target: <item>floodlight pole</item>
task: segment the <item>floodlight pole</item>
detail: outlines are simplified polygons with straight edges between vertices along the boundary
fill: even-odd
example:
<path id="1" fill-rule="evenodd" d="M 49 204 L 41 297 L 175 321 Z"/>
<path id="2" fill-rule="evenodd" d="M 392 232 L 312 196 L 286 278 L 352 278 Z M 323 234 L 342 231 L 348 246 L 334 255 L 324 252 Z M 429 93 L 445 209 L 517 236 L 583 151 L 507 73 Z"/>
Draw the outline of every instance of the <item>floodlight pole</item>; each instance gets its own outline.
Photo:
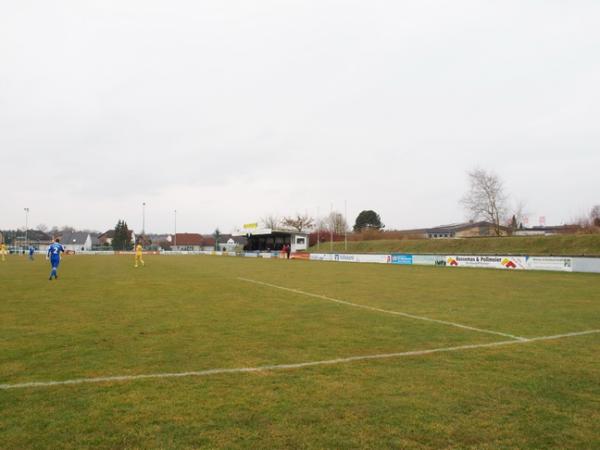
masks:
<path id="1" fill-rule="evenodd" d="M 175 208 L 174 213 L 174 242 L 173 246 L 176 247 L 176 243 L 177 225 L 177 211 Z"/>
<path id="2" fill-rule="evenodd" d="M 25 215 L 25 240 L 26 248 L 28 248 L 28 221 L 29 209 L 27 206 L 25 209 L 24 207 Z"/>
<path id="3" fill-rule="evenodd" d="M 344 226 L 344 234 L 345 248 L 345 252 L 347 252 L 347 202 L 345 199 L 344 203 L 345 211 L 344 216 L 345 214 L 344 221 L 345 221 Z"/>
<path id="4" fill-rule="evenodd" d="M 320 213 L 320 209 L 317 205 L 317 249 L 319 252 L 320 246 L 320 232 L 321 224 Z"/>
<path id="5" fill-rule="evenodd" d="M 331 202 L 330 207 L 330 218 L 329 216 L 330 222 L 330 251 L 332 254 L 333 250 L 333 227 L 334 223 L 333 222 L 333 205 Z"/>
<path id="6" fill-rule="evenodd" d="M 142 236 L 144 236 L 145 232 L 145 210 L 146 204 L 144 201 L 142 204 Z"/>

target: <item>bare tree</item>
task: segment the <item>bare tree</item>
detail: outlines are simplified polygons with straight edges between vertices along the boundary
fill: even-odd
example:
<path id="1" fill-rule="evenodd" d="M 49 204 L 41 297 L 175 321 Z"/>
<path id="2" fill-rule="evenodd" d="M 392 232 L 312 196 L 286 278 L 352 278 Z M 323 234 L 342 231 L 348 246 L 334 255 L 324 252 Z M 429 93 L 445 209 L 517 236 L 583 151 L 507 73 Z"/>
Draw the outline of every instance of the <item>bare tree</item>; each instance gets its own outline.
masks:
<path id="1" fill-rule="evenodd" d="M 600 205 L 595 205 L 590 212 L 590 217 L 591 221 L 594 226 L 600 227 Z"/>
<path id="2" fill-rule="evenodd" d="M 276 215 L 272 214 L 269 214 L 261 218 L 261 222 L 264 227 L 270 229 L 276 229 L 282 222 L 281 218 Z"/>
<path id="3" fill-rule="evenodd" d="M 480 169 L 476 169 L 468 172 L 470 189 L 460 201 L 468 213 L 470 219 L 477 220 L 485 220 L 494 224 L 495 232 L 497 236 L 501 235 L 500 221 L 505 216 L 507 208 L 506 205 L 507 199 L 502 181 L 496 174 Z"/>
<path id="4" fill-rule="evenodd" d="M 325 221 L 327 225 L 328 231 L 332 231 L 336 234 L 342 234 L 346 232 L 348 228 L 348 225 L 346 220 L 342 214 L 336 211 L 332 211 L 327 217 Z"/>
<path id="5" fill-rule="evenodd" d="M 287 227 L 291 228 L 300 232 L 312 228 L 314 224 L 314 219 L 307 214 L 303 214 L 297 213 L 295 216 L 283 217 L 282 224 Z"/>
<path id="6" fill-rule="evenodd" d="M 509 214 L 506 216 L 505 223 L 509 226 L 513 228 L 513 231 L 521 227 L 525 219 L 528 214 L 526 211 L 526 204 L 523 200 L 519 200 L 510 207 Z"/>

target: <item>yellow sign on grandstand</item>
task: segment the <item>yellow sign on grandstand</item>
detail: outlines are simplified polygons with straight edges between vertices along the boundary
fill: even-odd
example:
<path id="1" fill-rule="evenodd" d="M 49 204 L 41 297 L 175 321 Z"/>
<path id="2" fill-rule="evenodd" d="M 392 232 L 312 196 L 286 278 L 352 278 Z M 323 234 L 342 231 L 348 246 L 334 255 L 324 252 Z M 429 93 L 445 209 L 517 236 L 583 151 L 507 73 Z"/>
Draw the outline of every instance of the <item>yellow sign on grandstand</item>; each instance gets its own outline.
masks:
<path id="1" fill-rule="evenodd" d="M 243 227 L 245 229 L 254 229 L 258 228 L 258 223 L 250 223 L 248 224 L 244 224 Z"/>

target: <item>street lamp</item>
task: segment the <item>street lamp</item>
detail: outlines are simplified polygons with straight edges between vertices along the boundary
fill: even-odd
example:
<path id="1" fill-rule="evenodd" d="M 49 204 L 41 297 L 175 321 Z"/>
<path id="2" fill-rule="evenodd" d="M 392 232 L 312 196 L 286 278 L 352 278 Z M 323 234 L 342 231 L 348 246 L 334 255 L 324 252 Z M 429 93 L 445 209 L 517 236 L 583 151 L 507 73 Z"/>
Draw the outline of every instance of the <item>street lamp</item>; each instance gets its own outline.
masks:
<path id="1" fill-rule="evenodd" d="M 317 250 L 319 253 L 320 249 L 320 234 L 321 224 L 320 213 L 320 209 L 317 205 Z"/>
<path id="2" fill-rule="evenodd" d="M 344 216 L 345 214 L 344 221 L 344 240 L 345 252 L 347 252 L 347 230 L 348 226 L 347 219 L 347 202 L 345 199 L 344 204 L 345 209 Z"/>
<path id="3" fill-rule="evenodd" d="M 177 210 L 174 210 L 174 242 L 173 246 L 176 247 L 177 244 L 176 243 L 177 225 Z"/>
<path id="4" fill-rule="evenodd" d="M 24 207 L 25 215 L 25 238 L 26 248 L 28 248 L 28 217 L 30 209 L 27 206 L 25 209 Z"/>
<path id="5" fill-rule="evenodd" d="M 144 236 L 145 232 L 145 210 L 146 204 L 144 201 L 142 204 L 143 208 L 142 213 L 142 236 Z"/>

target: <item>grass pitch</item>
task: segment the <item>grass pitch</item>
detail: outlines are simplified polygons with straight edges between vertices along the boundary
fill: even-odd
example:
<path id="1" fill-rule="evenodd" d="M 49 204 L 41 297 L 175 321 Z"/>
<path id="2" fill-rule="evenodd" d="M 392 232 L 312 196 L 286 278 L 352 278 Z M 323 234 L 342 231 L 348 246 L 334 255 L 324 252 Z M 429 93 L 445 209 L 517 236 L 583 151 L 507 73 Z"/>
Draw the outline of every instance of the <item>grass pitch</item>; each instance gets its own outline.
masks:
<path id="1" fill-rule="evenodd" d="M 48 281 L 49 265 L 40 257 L 34 263 L 14 255 L 0 265 L 0 385 L 82 379 L 268 366 L 494 343 L 512 339 L 485 330 L 529 338 L 600 329 L 600 279 L 599 275 L 393 266 L 195 256 L 147 256 L 145 268 L 134 269 L 131 256 L 77 256 L 63 258 L 59 281 Z M 0 389 L 0 448 L 149 448 L 245 447 L 369 448 L 393 447 L 436 448 L 600 448 L 600 333 L 554 339 L 419 355 L 410 355 L 295 368 L 88 383 Z M 425 317 L 484 330 L 479 331 L 361 308 L 333 300 Z M 241 278 L 272 284 L 280 288 L 248 282 Z"/>

